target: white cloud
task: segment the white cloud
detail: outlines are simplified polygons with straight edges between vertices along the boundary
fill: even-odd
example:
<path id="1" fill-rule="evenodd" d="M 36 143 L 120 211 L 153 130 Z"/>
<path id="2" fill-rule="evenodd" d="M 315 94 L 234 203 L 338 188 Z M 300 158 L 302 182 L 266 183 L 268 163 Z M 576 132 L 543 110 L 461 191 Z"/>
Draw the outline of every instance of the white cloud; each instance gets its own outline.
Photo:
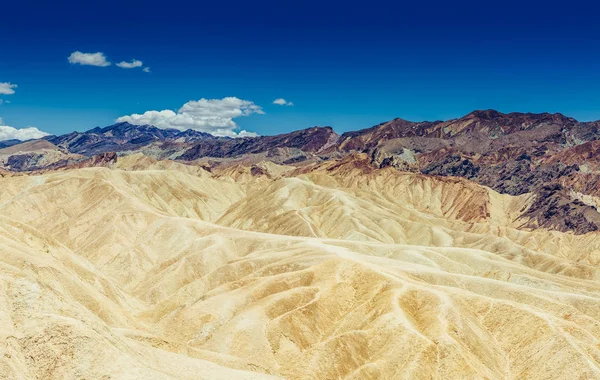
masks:
<path id="1" fill-rule="evenodd" d="M 38 129 L 34 127 L 30 127 L 19 129 L 10 126 L 6 126 L 0 117 L 0 141 L 8 140 L 12 139 L 23 140 L 38 139 L 43 137 L 49 135 L 49 134 Z"/>
<path id="2" fill-rule="evenodd" d="M 149 67 L 145 67 L 144 69 L 143 67 L 143 72 L 148 73 L 150 73 L 151 72 Z"/>
<path id="3" fill-rule="evenodd" d="M 238 132 L 236 132 L 230 129 L 217 129 L 209 133 L 215 136 L 224 137 L 230 137 L 234 138 L 239 137 L 255 137 L 259 136 L 259 134 L 254 132 L 250 132 L 245 130 L 242 130 Z"/>
<path id="4" fill-rule="evenodd" d="M 292 106 L 294 105 L 293 102 L 289 102 L 282 98 L 278 98 L 273 101 L 273 104 L 285 106 Z"/>
<path id="5" fill-rule="evenodd" d="M 238 127 L 233 118 L 255 114 L 264 114 L 261 107 L 248 100 L 244 100 L 234 97 L 227 97 L 222 99 L 207 99 L 203 98 L 197 101 L 190 101 L 186 103 L 176 112 L 169 110 L 158 111 L 154 110 L 148 111 L 142 114 L 134 114 L 118 118 L 116 122 L 128 122 L 135 125 L 152 125 L 159 128 L 166 129 L 170 128 L 183 131 L 190 129 L 210 133 L 216 136 L 228 136 L 232 137 L 257 136 L 257 134 L 243 130 L 239 132 L 235 131 Z"/>
<path id="6" fill-rule="evenodd" d="M 72 64 L 77 64 L 103 67 L 110 66 L 112 63 L 108 62 L 104 54 L 100 52 L 92 53 L 83 53 L 79 51 L 75 51 L 68 57 L 68 61 Z"/>
<path id="7" fill-rule="evenodd" d="M 15 93 L 15 91 L 14 89 L 18 87 L 16 84 L 12 84 L 9 82 L 1 82 L 0 85 L 0 94 L 5 95 L 11 95 Z"/>
<path id="8" fill-rule="evenodd" d="M 127 69 L 135 68 L 140 67 L 143 65 L 143 62 L 138 60 L 133 59 L 131 62 L 122 61 L 122 62 L 115 64 L 119 67 Z"/>

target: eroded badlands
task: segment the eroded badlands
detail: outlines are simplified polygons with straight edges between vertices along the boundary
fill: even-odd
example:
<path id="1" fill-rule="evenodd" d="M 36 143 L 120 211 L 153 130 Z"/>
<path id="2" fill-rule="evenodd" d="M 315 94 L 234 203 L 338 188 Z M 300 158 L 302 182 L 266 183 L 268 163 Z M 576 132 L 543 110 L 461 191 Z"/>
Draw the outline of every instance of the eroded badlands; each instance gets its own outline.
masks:
<path id="1" fill-rule="evenodd" d="M 249 167 L 233 166 L 209 173 L 198 167 L 153 160 L 138 154 L 120 158 L 112 168 L 87 168 L 5 176 L 0 183 L 0 377 L 7 379 L 424 379 L 600 379 L 600 233 L 577 235 L 538 228 L 522 213 L 532 202 L 530 195 L 506 196 L 464 179 L 405 173 L 392 169 L 366 169 L 358 156 L 299 169 L 265 162 L 254 173 Z"/>

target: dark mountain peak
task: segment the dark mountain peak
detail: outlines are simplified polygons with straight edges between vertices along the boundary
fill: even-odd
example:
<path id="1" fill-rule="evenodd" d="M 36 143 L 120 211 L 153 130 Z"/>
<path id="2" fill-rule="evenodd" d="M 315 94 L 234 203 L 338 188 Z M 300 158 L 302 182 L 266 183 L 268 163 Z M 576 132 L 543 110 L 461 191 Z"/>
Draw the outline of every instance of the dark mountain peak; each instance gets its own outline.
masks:
<path id="1" fill-rule="evenodd" d="M 560 113 L 550 113 L 546 112 L 542 113 L 528 113 L 512 112 L 514 113 L 507 114 L 506 117 L 511 119 L 518 120 L 525 120 L 533 122 L 545 123 L 566 124 L 564 125 L 577 123 L 576 119 L 566 116 Z"/>
<path id="2" fill-rule="evenodd" d="M 486 110 L 475 110 L 468 114 L 462 118 L 460 119 L 470 119 L 475 118 L 488 120 L 497 119 L 502 117 L 506 115 L 505 114 L 493 109 L 488 109 Z"/>
<path id="3" fill-rule="evenodd" d="M 475 136 L 479 138 L 490 138 L 494 139 L 504 136 L 523 131 L 536 131 L 540 133 L 540 137 L 545 136 L 553 130 L 559 133 L 564 129 L 570 129 L 578 123 L 575 119 L 567 117 L 558 113 L 553 114 L 547 113 L 522 113 L 518 112 L 504 113 L 492 109 L 488 110 L 476 110 L 458 119 L 453 120 L 440 124 L 441 129 L 435 135 L 436 137 L 449 138 Z"/>
<path id="4" fill-rule="evenodd" d="M 102 129 L 103 128 L 98 126 L 85 132 L 86 133 L 93 133 L 97 134 L 101 133 Z"/>
<path id="5" fill-rule="evenodd" d="M 330 126 L 314 126 L 313 129 L 316 130 L 323 130 L 335 133 L 334 129 Z"/>
<path id="6" fill-rule="evenodd" d="M 578 123 L 579 122 L 575 119 L 571 117 L 566 116 L 560 113 L 554 113 L 552 114 L 546 114 L 550 117 L 555 121 L 557 122 L 561 122 L 567 124 L 567 123 L 572 124 Z"/>
<path id="7" fill-rule="evenodd" d="M 333 142 L 336 142 L 339 136 L 331 127 L 322 127 L 316 126 L 314 127 L 274 136 L 265 136 L 253 139 L 255 143 L 262 145 L 263 149 L 267 150 L 271 147 L 287 147 L 298 148 L 308 152 L 316 152 L 320 150 L 325 146 Z"/>
<path id="8" fill-rule="evenodd" d="M 219 138 L 208 133 L 189 129 L 184 131 L 179 131 L 177 135 L 178 138 L 190 137 L 193 138 Z"/>
<path id="9" fill-rule="evenodd" d="M 126 122 L 122 122 L 104 127 L 97 127 L 85 132 L 75 132 L 65 135 L 48 137 L 47 140 L 73 153 L 78 153 L 88 155 L 94 155 L 109 151 L 126 151 L 133 150 L 157 141 L 162 141 L 185 142 L 213 138 L 210 134 L 193 130 L 181 131 L 174 129 L 161 129 L 151 125 L 136 125 Z"/>
<path id="10" fill-rule="evenodd" d="M 411 121 L 401 118 L 397 117 L 392 120 L 391 121 L 380 124 L 380 125 L 389 124 L 405 125 L 408 124 L 415 124 L 416 122 Z"/>
<path id="11" fill-rule="evenodd" d="M 342 151 L 366 151 L 385 144 L 390 140 L 405 139 L 416 139 L 429 138 L 447 140 L 446 144 L 451 140 L 460 139 L 462 144 L 467 143 L 474 145 L 486 144 L 503 136 L 529 131 L 529 139 L 557 143 L 566 143 L 566 131 L 572 131 L 580 125 L 576 120 L 558 113 L 521 113 L 517 112 L 505 113 L 492 109 L 485 110 L 475 110 L 460 118 L 446 121 L 428 121 L 414 122 L 399 118 L 376 125 L 370 128 L 345 133 L 341 136 L 339 146 Z M 596 125 L 589 124 L 585 130 L 581 128 L 570 135 L 570 139 L 574 141 L 594 139 Z M 407 143 L 398 141 L 395 144 L 402 144 Z M 494 145 L 500 144 L 505 140 L 501 140 Z"/>
<path id="12" fill-rule="evenodd" d="M 108 126 L 95 128 L 95 129 L 100 131 L 100 133 L 102 133 L 113 130 L 128 129 L 142 128 L 145 126 L 139 126 L 131 124 L 127 122 L 119 122 L 121 123 L 116 123 Z M 92 131 L 87 131 L 90 132 Z"/>
<path id="13" fill-rule="evenodd" d="M 122 134 L 126 132 L 137 131 L 135 132 L 142 133 L 150 131 L 154 132 L 160 131 L 160 129 L 151 125 L 137 125 L 131 124 L 127 122 L 121 122 L 115 124 L 104 127 L 99 129 L 99 133 L 106 134 L 106 133 L 115 132 L 118 134 Z"/>
<path id="14" fill-rule="evenodd" d="M 421 137 L 426 137 L 433 133 L 437 125 L 442 123 L 438 121 L 432 122 L 428 121 L 414 122 L 399 118 L 379 124 L 370 128 L 357 131 L 343 133 L 340 139 L 340 148 L 347 151 L 352 150 L 362 151 L 374 148 L 379 145 L 393 139 Z"/>
<path id="15" fill-rule="evenodd" d="M 86 132 L 86 134 L 98 134 L 124 140 L 135 140 L 138 142 L 147 142 L 153 140 L 179 140 L 188 141 L 196 139 L 215 138 L 211 134 L 190 129 L 183 131 L 175 129 L 164 129 L 158 128 L 152 125 L 136 125 L 126 122 L 120 122 L 103 128 L 97 127 Z"/>
<path id="16" fill-rule="evenodd" d="M 293 134 L 304 134 L 325 133 L 335 133 L 332 127 L 328 126 L 315 126 L 311 127 L 294 131 L 277 135 L 275 136 L 281 136 Z M 265 137 L 276 137 L 274 136 L 262 136 Z"/>
<path id="17" fill-rule="evenodd" d="M 219 139 L 212 139 L 200 140 L 196 142 L 178 158 L 182 160 L 194 160 L 201 157 L 234 157 L 249 154 L 258 154 L 268 152 L 273 152 L 279 149 L 288 149 L 304 155 L 307 153 L 318 153 L 323 152 L 329 149 L 335 149 L 340 136 L 330 127 L 322 127 L 317 126 L 309 128 L 295 131 L 283 134 L 271 136 L 262 136 L 251 138 Z"/>
<path id="18" fill-rule="evenodd" d="M 494 121 L 505 124 L 525 122 L 536 123 L 549 122 L 561 124 L 573 124 L 578 122 L 574 118 L 568 117 L 560 113 L 550 113 L 546 112 L 540 113 L 526 113 L 518 112 L 504 113 L 491 109 L 486 110 L 476 110 L 456 120 L 469 120 Z"/>

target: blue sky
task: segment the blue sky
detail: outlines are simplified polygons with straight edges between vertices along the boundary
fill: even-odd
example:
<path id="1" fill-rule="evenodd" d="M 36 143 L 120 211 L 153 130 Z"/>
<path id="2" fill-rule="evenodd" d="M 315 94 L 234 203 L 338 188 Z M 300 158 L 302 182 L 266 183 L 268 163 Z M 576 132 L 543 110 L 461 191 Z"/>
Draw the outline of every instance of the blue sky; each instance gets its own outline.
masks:
<path id="1" fill-rule="evenodd" d="M 119 2 L 110 0 L 97 4 L 67 1 L 57 2 L 25 1 L 3 4 L 0 40 L 0 83 L 16 84 L 15 94 L 1 95 L 0 116 L 5 124 L 17 128 L 33 126 L 50 133 L 57 134 L 112 124 L 117 118 L 148 111 L 177 110 L 189 101 L 235 97 L 260 107 L 262 111 L 230 119 L 240 128 L 230 130 L 272 134 L 319 125 L 330 125 L 339 132 L 364 128 L 397 117 L 413 120 L 432 120 L 459 117 L 475 109 L 493 108 L 502 111 L 561 112 L 581 120 L 600 119 L 600 32 L 596 20 L 597 8 L 573 1 L 561 6 L 538 2 L 413 2 L 407 3 L 371 1 L 359 3 L 322 1 L 194 2 L 172 1 L 160 4 L 137 1 Z M 113 65 L 102 67 L 68 63 L 68 56 L 77 51 L 88 53 L 102 52 Z M 212 112 L 222 112 L 221 102 L 202 109 L 204 103 L 195 104 L 192 116 L 201 114 L 201 125 Z M 136 59 L 144 63 L 140 68 L 122 69 L 115 64 Z M 293 107 L 272 104 L 277 97 L 293 102 Z"/>

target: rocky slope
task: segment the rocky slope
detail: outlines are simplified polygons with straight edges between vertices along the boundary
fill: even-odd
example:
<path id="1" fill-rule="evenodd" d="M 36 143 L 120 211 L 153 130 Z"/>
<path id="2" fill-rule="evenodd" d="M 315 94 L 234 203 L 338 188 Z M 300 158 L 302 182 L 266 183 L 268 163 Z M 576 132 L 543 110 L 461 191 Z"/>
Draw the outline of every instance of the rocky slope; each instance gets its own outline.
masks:
<path id="1" fill-rule="evenodd" d="M 595 183 L 598 165 L 595 153 L 600 135 L 597 122 L 581 123 L 560 114 L 524 114 L 518 113 L 504 114 L 491 110 L 474 112 L 462 118 L 448 121 L 413 123 L 398 119 L 369 129 L 343 134 L 340 138 L 339 148 L 343 150 L 355 150 L 371 154 L 374 165 L 378 167 L 392 166 L 399 169 L 432 175 L 464 177 L 506 194 L 517 195 L 530 193 L 539 198 L 535 208 L 528 211 L 532 215 L 537 215 L 539 225 L 560 230 L 581 233 L 598 230 L 600 226 L 598 210 L 595 203 L 581 204 L 580 195 L 575 196 L 569 191 L 552 191 L 552 203 L 546 199 L 549 189 L 557 189 L 574 177 Z M 584 189 L 582 196 L 592 196 L 588 189 L 592 186 L 579 185 Z M 585 177 L 578 176 L 580 170 L 590 174 Z"/>

